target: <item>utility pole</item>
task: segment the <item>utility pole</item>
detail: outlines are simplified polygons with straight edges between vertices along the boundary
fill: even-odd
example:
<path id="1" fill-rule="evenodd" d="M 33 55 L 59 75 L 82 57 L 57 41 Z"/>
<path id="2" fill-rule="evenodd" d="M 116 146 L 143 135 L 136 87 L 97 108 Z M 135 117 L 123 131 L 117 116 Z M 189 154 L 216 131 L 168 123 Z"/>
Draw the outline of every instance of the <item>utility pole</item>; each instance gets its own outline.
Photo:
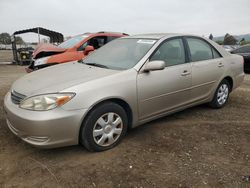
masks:
<path id="1" fill-rule="evenodd" d="M 38 42 L 40 45 L 40 28 L 38 26 Z"/>

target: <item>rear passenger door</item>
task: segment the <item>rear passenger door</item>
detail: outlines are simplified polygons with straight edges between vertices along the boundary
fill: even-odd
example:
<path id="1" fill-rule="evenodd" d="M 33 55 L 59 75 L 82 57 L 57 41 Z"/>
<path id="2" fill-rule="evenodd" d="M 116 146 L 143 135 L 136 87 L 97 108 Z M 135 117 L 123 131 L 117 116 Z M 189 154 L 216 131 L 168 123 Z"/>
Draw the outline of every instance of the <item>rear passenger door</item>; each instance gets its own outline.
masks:
<path id="1" fill-rule="evenodd" d="M 194 37 L 186 37 L 186 41 L 188 46 L 189 52 L 189 58 L 191 62 L 192 66 L 192 85 L 191 96 L 193 101 L 198 101 L 206 98 L 210 95 L 213 90 L 213 88 L 217 86 L 218 82 L 223 74 L 224 70 L 224 64 L 222 56 L 219 53 L 213 46 L 203 39 L 202 38 Z"/>

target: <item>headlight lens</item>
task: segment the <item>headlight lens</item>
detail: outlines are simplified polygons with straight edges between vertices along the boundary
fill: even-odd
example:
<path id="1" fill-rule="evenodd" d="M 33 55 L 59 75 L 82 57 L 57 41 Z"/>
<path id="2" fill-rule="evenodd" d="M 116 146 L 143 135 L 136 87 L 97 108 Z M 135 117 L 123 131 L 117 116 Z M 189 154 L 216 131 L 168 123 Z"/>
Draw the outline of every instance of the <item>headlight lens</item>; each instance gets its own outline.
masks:
<path id="1" fill-rule="evenodd" d="M 46 64 L 49 57 L 43 57 L 45 58 L 40 58 L 35 60 L 34 65 L 34 66 L 38 66 L 41 65 Z"/>
<path id="2" fill-rule="evenodd" d="M 53 109 L 59 106 L 61 106 L 73 98 L 75 94 L 73 93 L 58 93 L 54 94 L 51 94 L 41 95 L 30 97 L 21 101 L 20 105 L 19 106 L 24 109 L 38 111 L 45 111 Z"/>

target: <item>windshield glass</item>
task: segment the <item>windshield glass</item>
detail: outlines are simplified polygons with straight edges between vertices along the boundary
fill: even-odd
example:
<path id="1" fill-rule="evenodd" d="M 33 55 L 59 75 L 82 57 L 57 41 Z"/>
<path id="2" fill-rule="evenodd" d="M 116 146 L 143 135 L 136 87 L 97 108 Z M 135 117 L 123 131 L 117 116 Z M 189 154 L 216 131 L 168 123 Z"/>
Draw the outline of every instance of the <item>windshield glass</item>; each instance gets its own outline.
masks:
<path id="1" fill-rule="evenodd" d="M 111 68 L 109 69 L 125 70 L 134 67 L 149 50 L 154 44 L 157 40 L 145 39 L 123 38 L 119 39 L 117 39 L 105 45 L 93 53 L 86 57 L 83 61 L 87 64 L 92 64 L 102 65 L 102 67 Z"/>
<path id="2" fill-rule="evenodd" d="M 85 38 L 89 37 L 87 36 L 89 35 L 80 35 L 76 36 L 65 41 L 59 45 L 58 46 L 58 47 L 65 48 L 70 48 L 74 46 L 78 43 Z"/>

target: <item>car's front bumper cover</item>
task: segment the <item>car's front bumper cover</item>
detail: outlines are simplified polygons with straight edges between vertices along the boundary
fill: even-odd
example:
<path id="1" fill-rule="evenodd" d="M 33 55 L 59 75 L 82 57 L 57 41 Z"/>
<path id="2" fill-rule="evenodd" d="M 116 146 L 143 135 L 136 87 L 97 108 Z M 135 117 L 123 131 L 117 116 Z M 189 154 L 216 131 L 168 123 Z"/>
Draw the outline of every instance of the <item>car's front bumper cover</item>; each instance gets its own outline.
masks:
<path id="1" fill-rule="evenodd" d="M 59 147 L 78 144 L 80 127 L 83 119 L 88 109 L 70 110 L 65 110 L 60 107 L 52 110 L 46 111 L 33 111 L 22 109 L 11 101 L 10 93 L 7 93 L 4 100 L 4 108 L 6 112 L 7 120 L 7 124 L 10 130 L 16 135 L 26 142 L 33 145 L 38 147 L 49 148 Z"/>

